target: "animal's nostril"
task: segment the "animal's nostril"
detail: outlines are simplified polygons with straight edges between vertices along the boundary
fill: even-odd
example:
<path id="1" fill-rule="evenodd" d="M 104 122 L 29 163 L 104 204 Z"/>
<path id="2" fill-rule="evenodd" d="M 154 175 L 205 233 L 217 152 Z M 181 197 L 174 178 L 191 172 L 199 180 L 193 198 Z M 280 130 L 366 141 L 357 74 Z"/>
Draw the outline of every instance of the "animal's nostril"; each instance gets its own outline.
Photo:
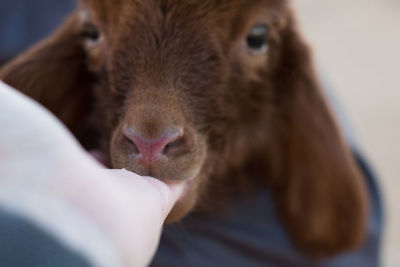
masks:
<path id="1" fill-rule="evenodd" d="M 163 154 L 166 154 L 173 151 L 174 149 L 178 149 L 180 147 L 184 144 L 184 137 L 180 136 L 180 137 L 173 141 L 172 141 L 166 145 L 164 149 Z"/>
<path id="2" fill-rule="evenodd" d="M 132 153 L 136 154 L 141 156 L 143 160 L 147 161 L 152 161 L 156 159 L 160 156 L 165 154 L 183 144 L 183 129 L 174 129 L 168 131 L 156 138 L 147 138 L 142 135 L 132 128 L 125 126 L 122 130 L 123 136 L 127 139 L 129 144 L 132 148 Z"/>
<path id="3" fill-rule="evenodd" d="M 131 151 L 131 152 L 135 154 L 139 154 L 140 153 L 138 148 L 136 144 L 132 139 L 128 137 L 124 134 L 127 145 Z"/>

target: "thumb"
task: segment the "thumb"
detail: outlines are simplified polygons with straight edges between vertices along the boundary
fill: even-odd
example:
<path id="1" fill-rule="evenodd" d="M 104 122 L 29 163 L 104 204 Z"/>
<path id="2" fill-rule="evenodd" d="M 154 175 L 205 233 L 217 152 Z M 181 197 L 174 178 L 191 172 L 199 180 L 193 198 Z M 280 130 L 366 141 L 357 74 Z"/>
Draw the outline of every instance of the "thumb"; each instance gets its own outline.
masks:
<path id="1" fill-rule="evenodd" d="M 121 170 L 103 170 L 109 173 L 114 177 L 119 177 L 122 182 L 129 188 L 131 189 L 132 193 L 138 196 L 144 193 L 149 194 L 154 198 L 154 201 L 157 201 L 160 206 L 162 214 L 162 219 L 165 219 L 175 204 L 183 194 L 184 190 L 184 183 L 170 183 L 168 184 L 158 179 L 151 177 L 140 176 L 132 172 L 123 169 Z"/>
<path id="2" fill-rule="evenodd" d="M 175 183 L 167 184 L 157 179 L 150 177 L 143 177 L 146 181 L 154 187 L 159 193 L 162 206 L 164 220 L 166 218 L 176 202 L 178 201 L 183 194 L 184 190 L 184 183 Z"/>

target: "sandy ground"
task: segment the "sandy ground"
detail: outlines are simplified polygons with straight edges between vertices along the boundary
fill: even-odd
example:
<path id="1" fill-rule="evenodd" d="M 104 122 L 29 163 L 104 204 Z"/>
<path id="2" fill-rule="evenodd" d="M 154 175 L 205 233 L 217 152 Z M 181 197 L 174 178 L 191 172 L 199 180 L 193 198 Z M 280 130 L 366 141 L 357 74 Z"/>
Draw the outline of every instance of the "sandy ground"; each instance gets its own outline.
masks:
<path id="1" fill-rule="evenodd" d="M 386 215 L 386 227 L 382 257 L 383 261 L 382 266 L 393 267 L 400 266 L 400 178 L 400 108 L 400 0 L 293 0 L 298 14 L 303 31 L 315 50 L 317 61 L 333 84 L 355 130 L 358 142 L 376 169 L 381 186 L 385 203 Z"/>

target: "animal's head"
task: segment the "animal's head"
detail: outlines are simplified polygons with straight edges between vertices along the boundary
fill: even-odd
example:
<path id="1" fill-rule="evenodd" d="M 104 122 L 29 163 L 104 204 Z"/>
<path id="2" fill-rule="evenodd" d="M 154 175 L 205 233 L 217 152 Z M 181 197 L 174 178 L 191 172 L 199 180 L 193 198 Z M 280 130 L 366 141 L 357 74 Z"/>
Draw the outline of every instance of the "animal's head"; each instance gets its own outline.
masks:
<path id="1" fill-rule="evenodd" d="M 354 247 L 362 241 L 366 218 L 365 189 L 357 169 L 339 133 L 315 81 L 309 51 L 297 32 L 293 15 L 286 1 L 276 0 L 201 0 L 100 0 L 82 0 L 78 8 L 55 34 L 5 67 L 0 76 L 6 81 L 42 102 L 56 114 L 76 133 L 81 129 L 89 113 L 95 122 L 97 134 L 101 135 L 103 149 L 109 156 L 111 165 L 116 168 L 125 168 L 143 175 L 151 175 L 168 182 L 187 182 L 186 196 L 177 204 L 170 216 L 171 220 L 180 218 L 194 207 L 202 195 L 207 199 L 210 187 L 223 180 L 225 187 L 233 186 L 228 177 L 251 180 L 245 173 L 251 173 L 267 180 L 275 195 L 280 213 L 295 241 L 303 250 L 313 255 L 331 254 Z M 92 98 L 93 93 L 96 97 L 95 106 Z"/>

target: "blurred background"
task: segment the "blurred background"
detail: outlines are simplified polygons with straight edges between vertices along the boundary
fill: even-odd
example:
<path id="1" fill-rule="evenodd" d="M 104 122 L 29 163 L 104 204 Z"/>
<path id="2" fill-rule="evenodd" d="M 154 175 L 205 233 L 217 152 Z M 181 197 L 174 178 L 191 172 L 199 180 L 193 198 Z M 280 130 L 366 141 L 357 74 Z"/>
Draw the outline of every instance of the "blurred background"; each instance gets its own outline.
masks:
<path id="1" fill-rule="evenodd" d="M 309 42 L 313 46 L 318 64 L 334 89 L 353 127 L 355 137 L 361 149 L 375 169 L 381 185 L 381 191 L 385 206 L 385 220 L 386 228 L 382 252 L 383 266 L 392 267 L 400 266 L 400 131 L 400 0 L 293 0 L 300 21 L 301 27 Z"/>
<path id="2" fill-rule="evenodd" d="M 330 84 L 342 105 L 345 113 L 353 126 L 354 138 L 377 172 L 385 205 L 385 229 L 384 246 L 382 250 L 383 266 L 392 267 L 400 266 L 400 180 L 398 176 L 400 172 L 400 105 L 400 0 L 291 0 L 298 13 L 301 29 L 314 49 L 316 61 L 326 83 Z M 0 40 L 0 64 L 28 46 L 44 37 L 61 21 L 65 13 L 74 8 L 74 0 L 55 1 L 51 0 L 42 0 L 51 12 L 38 17 L 35 13 L 42 14 L 40 7 L 35 6 L 35 1 L 0 0 L 0 18 L 13 23 L 14 29 L 0 22 L 0 34 L 8 38 Z M 21 15 L 17 17 L 8 12 L 9 8 L 18 9 Z M 49 25 L 48 21 L 55 21 Z"/>

